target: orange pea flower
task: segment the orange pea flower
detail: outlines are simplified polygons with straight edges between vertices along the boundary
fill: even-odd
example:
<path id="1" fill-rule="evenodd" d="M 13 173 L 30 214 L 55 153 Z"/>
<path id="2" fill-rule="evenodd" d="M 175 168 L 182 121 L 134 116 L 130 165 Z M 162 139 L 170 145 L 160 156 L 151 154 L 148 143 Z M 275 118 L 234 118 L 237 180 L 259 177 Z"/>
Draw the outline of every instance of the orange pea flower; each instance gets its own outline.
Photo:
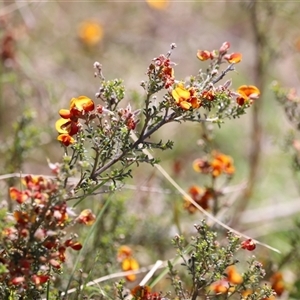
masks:
<path id="1" fill-rule="evenodd" d="M 127 257 L 129 258 L 125 258 L 122 263 L 122 270 L 125 271 L 131 271 L 139 269 L 139 265 L 137 261 L 132 257 Z M 126 275 L 126 279 L 129 281 L 134 281 L 136 279 L 136 275 L 134 274 L 129 274 L 131 275 Z"/>
<path id="2" fill-rule="evenodd" d="M 185 110 L 189 110 L 191 108 L 196 109 L 194 108 L 199 108 L 201 103 L 199 99 L 197 98 L 195 94 L 196 92 L 194 88 L 192 88 L 186 89 L 183 84 L 184 83 L 179 83 L 176 87 L 172 92 L 172 95 L 175 100 L 176 104 L 180 107 Z"/>
<path id="3" fill-rule="evenodd" d="M 239 95 L 239 96 L 236 100 L 238 104 L 242 106 L 242 105 L 247 104 L 252 104 L 252 103 L 254 99 L 258 99 L 260 94 L 260 91 L 256 86 L 250 85 L 251 86 L 243 85 L 238 88 L 237 92 Z"/>
<path id="4" fill-rule="evenodd" d="M 68 146 L 75 143 L 75 139 L 73 137 L 66 133 L 62 134 L 60 134 L 57 138 L 58 141 L 62 142 L 62 144 L 65 144 L 63 145 Z"/>
<path id="5" fill-rule="evenodd" d="M 222 294 L 227 293 L 229 289 L 229 285 L 228 281 L 223 279 L 224 280 L 221 280 L 217 281 L 212 284 L 211 283 L 210 289 L 217 294 Z"/>
<path id="6" fill-rule="evenodd" d="M 10 192 L 10 197 L 11 199 L 16 201 L 20 204 L 21 204 L 26 201 L 29 197 L 29 191 L 20 191 L 16 188 L 14 187 L 10 187 L 9 194 Z"/>
<path id="7" fill-rule="evenodd" d="M 79 117 L 80 118 L 84 118 L 87 112 L 90 112 L 94 110 L 95 106 L 93 101 L 89 98 L 85 96 L 80 96 L 77 98 L 72 98 L 70 101 L 70 109 L 61 109 L 59 112 L 60 116 L 64 119 L 69 119 L 73 121 L 73 122 L 77 122 Z"/>
<path id="8" fill-rule="evenodd" d="M 271 276 L 270 281 L 272 285 L 272 289 L 276 292 L 277 296 L 281 296 L 283 293 L 285 289 L 285 285 L 283 280 L 283 276 L 281 272 L 276 272 Z"/>
<path id="9" fill-rule="evenodd" d="M 237 271 L 235 266 L 233 265 L 231 266 L 229 266 L 226 271 L 227 275 L 227 278 L 230 283 L 235 284 L 241 284 L 243 282 L 243 278 Z"/>
<path id="10" fill-rule="evenodd" d="M 131 291 L 132 297 L 133 295 L 135 299 L 140 299 L 142 300 L 151 299 L 147 297 L 149 297 L 151 293 L 151 288 L 148 286 L 139 286 L 141 285 L 134 287 Z"/>
<path id="11" fill-rule="evenodd" d="M 81 127 L 81 125 L 78 121 L 79 118 L 85 118 L 86 114 L 94 110 L 95 106 L 93 101 L 89 98 L 85 96 L 81 96 L 77 98 L 72 98 L 70 102 L 70 109 L 61 109 L 59 112 L 61 119 L 57 120 L 55 125 L 56 129 L 60 135 L 56 138 L 66 146 L 72 145 L 76 141 L 71 137 L 78 133 Z"/>
<path id="12" fill-rule="evenodd" d="M 231 157 L 226 155 L 219 152 L 213 152 L 213 159 L 211 163 L 212 169 L 212 175 L 215 177 L 217 177 L 223 173 L 230 175 L 234 175 L 233 174 L 235 171 L 235 169 L 233 165 L 233 161 Z"/>
<path id="13" fill-rule="evenodd" d="M 123 271 L 131 271 L 139 269 L 139 265 L 137 261 L 132 257 L 132 249 L 129 247 L 125 245 L 120 247 L 117 255 L 117 259 L 121 262 L 121 266 Z M 136 279 L 136 275 L 134 274 L 129 274 L 131 275 L 126 275 L 125 278 L 129 281 L 133 281 Z"/>
<path id="14" fill-rule="evenodd" d="M 92 46 L 97 44 L 103 37 L 103 29 L 101 25 L 98 22 L 94 21 L 85 21 L 80 24 L 78 30 L 78 35 L 81 41 L 85 44 L 89 46 Z"/>
<path id="15" fill-rule="evenodd" d="M 132 249 L 128 246 L 124 245 L 119 248 L 117 256 L 118 260 L 119 261 L 123 261 L 124 259 L 132 256 Z"/>
<path id="16" fill-rule="evenodd" d="M 224 57 L 225 61 L 226 60 L 230 63 L 239 63 L 242 59 L 242 54 L 240 53 L 234 53 L 230 54 L 226 54 Z"/>
<path id="17" fill-rule="evenodd" d="M 214 198 L 213 197 L 213 193 L 210 189 L 202 188 L 198 186 L 195 185 L 190 187 L 189 191 L 188 191 L 194 201 L 201 206 L 205 210 L 209 208 L 209 201 Z M 194 204 L 193 204 L 187 199 L 183 199 L 185 200 L 184 205 L 184 209 L 188 210 L 188 212 L 192 214 L 196 212 L 198 210 L 197 209 Z"/>
<path id="18" fill-rule="evenodd" d="M 84 209 L 77 218 L 77 222 L 80 223 L 87 225 L 92 225 L 95 221 L 96 217 L 95 216 L 90 209 Z"/>
<path id="19" fill-rule="evenodd" d="M 209 162 L 209 161 L 206 160 L 201 158 L 199 158 L 195 160 L 194 159 L 193 166 L 194 171 L 202 173 L 207 174 L 211 171 L 211 166 Z"/>
<path id="20" fill-rule="evenodd" d="M 206 50 L 198 50 L 197 53 L 197 58 L 202 61 L 205 61 L 209 59 L 213 59 L 211 58 L 213 57 L 210 51 Z"/>
<path id="21" fill-rule="evenodd" d="M 213 90 L 207 90 L 209 91 L 204 91 L 201 93 L 201 97 L 206 100 L 209 101 L 213 101 L 215 98 L 215 94 Z"/>

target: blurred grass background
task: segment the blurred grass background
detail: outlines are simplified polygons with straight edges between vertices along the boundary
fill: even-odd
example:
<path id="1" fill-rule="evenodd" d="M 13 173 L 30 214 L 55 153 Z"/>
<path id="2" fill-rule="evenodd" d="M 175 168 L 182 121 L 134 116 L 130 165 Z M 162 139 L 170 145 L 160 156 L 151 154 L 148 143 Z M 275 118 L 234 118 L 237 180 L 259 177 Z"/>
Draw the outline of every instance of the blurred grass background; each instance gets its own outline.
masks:
<path id="1" fill-rule="evenodd" d="M 256 84 L 264 77 L 260 102 L 259 120 L 262 130 L 259 166 L 253 191 L 245 212 L 246 218 L 242 218 L 236 229 L 244 230 L 256 238 L 264 240 L 283 251 L 287 251 L 288 245 L 285 239 L 293 225 L 292 220 L 299 212 L 299 206 L 282 219 L 280 213 L 290 209 L 299 199 L 297 183 L 291 170 L 291 156 L 284 148 L 289 125 L 282 110 L 276 102 L 270 89 L 271 81 L 276 80 L 289 87 L 299 87 L 300 53 L 299 2 L 258 2 L 256 21 L 251 13 L 254 1 L 162 1 L 161 6 L 142 1 L 83 1 L 79 2 L 65 1 L 0 1 L 0 37 L 2 41 L 2 59 L 0 79 L 0 139 L 2 154 L 0 158 L 1 174 L 8 173 L 6 161 L 12 137 L 13 124 L 26 109 L 35 111 L 34 127 L 39 130 L 39 137 L 19 168 L 9 171 L 39 174 L 49 174 L 46 158 L 53 162 L 60 160 L 63 151 L 56 140 L 54 125 L 60 108 L 68 107 L 70 98 L 85 95 L 93 99 L 100 83 L 94 77 L 93 63 L 98 60 L 103 66 L 105 79 L 123 78 L 127 90 L 124 105 L 128 102 L 139 109 L 139 101 L 143 101 L 143 91 L 139 83 L 146 78 L 146 70 L 152 58 L 168 51 L 171 43 L 176 43 L 177 47 L 172 54 L 172 61 L 176 62 L 175 74 L 177 81 L 197 72 L 205 65 L 196 59 L 196 51 L 218 49 L 223 42 L 230 41 L 232 52 L 242 52 L 243 61 L 236 66 L 236 72 L 230 74 L 234 89 L 243 84 Z M 165 237 L 173 234 L 179 230 L 174 224 L 177 209 L 182 205 L 182 198 L 174 193 L 169 195 L 137 191 L 127 191 L 121 196 L 125 199 L 124 208 L 133 207 L 131 212 L 138 226 L 125 241 L 137 245 L 150 245 L 154 238 L 160 239 L 153 244 L 163 258 L 167 258 Z M 156 138 L 175 140 L 174 150 L 155 154 L 161 158 L 161 163 L 185 189 L 194 184 L 202 185 L 204 178 L 192 171 L 192 161 L 203 154 L 199 146 L 202 130 L 199 125 L 191 124 L 167 125 Z M 237 120 L 227 121 L 220 129 L 216 127 L 213 132 L 216 145 L 222 152 L 232 156 L 236 167 L 236 173 L 231 183 L 237 185 L 247 181 L 251 167 L 249 156 L 255 144 L 251 134 L 253 123 L 253 107 L 248 114 Z M 146 166 L 134 171 L 134 179 L 128 182 L 137 187 L 146 186 L 163 189 L 170 187 L 153 168 Z M 199 213 L 192 216 L 180 211 L 181 230 L 189 232 L 193 224 L 203 218 Z M 255 23 L 266 39 L 266 51 L 259 48 L 254 31 Z M 3 54 L 5 38 L 10 35 L 12 39 L 11 57 L 5 58 Z M 268 61 L 269 65 L 258 73 L 256 67 L 257 57 L 269 55 L 273 58 L 263 57 L 261 61 Z M 228 197 L 243 202 L 243 192 L 239 191 Z M 181 173 L 176 175 L 173 170 L 175 160 L 181 162 Z M 228 218 L 234 213 L 234 209 L 229 209 Z M 148 236 L 143 235 L 150 228 Z"/>

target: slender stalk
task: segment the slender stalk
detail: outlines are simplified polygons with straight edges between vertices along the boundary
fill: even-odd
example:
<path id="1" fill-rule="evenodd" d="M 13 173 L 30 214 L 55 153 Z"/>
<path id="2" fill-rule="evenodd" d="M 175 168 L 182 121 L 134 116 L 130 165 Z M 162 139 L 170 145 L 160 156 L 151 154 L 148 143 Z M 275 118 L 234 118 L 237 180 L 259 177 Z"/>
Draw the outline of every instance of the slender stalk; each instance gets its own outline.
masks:
<path id="1" fill-rule="evenodd" d="M 69 288 L 74 276 L 74 274 L 78 266 L 81 255 L 83 255 L 85 253 L 88 243 L 89 240 L 92 234 L 96 228 L 102 217 L 104 213 L 108 207 L 111 201 L 112 197 L 110 196 L 105 202 L 97 217 L 97 219 L 95 223 L 92 226 L 87 235 L 85 240 L 84 241 L 83 246 L 78 255 L 75 261 L 73 269 L 69 278 L 69 280 L 67 286 L 65 290 L 65 294 L 67 294 L 67 292 L 69 289 Z"/>
<path id="2" fill-rule="evenodd" d="M 242 212 L 245 210 L 249 203 L 253 194 L 257 181 L 258 172 L 260 168 L 260 166 L 263 130 L 263 124 L 261 114 L 263 107 L 263 103 L 264 97 L 260 97 L 259 101 L 255 101 L 253 105 L 251 127 L 251 135 L 250 139 L 252 142 L 250 146 L 249 167 L 248 184 L 238 203 L 237 210 L 232 220 L 231 226 L 235 227 L 239 222 Z M 250 9 L 250 16 L 253 34 L 254 34 L 254 45 L 256 45 L 255 63 L 254 70 L 254 81 L 256 86 L 258 86 L 262 94 L 266 87 L 268 75 L 268 68 L 273 57 L 271 54 L 271 50 L 268 45 L 269 35 L 269 29 L 271 25 L 272 16 L 268 15 L 268 22 L 263 23 L 258 16 L 259 12 L 263 9 L 267 10 L 266 3 L 261 3 L 257 0 L 253 0 Z"/>

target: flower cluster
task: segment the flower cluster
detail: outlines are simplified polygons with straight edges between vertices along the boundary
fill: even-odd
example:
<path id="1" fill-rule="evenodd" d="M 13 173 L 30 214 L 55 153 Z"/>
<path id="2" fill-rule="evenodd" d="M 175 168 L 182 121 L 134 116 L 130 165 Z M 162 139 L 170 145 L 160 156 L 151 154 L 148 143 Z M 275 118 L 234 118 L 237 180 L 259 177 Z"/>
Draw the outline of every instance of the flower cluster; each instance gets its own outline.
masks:
<path id="1" fill-rule="evenodd" d="M 156 58 L 153 59 L 153 61 L 148 68 L 148 69 L 147 73 L 150 79 L 155 79 L 155 84 L 159 84 L 160 86 L 161 82 L 166 89 L 170 87 L 174 84 L 175 77 L 174 76 L 174 71 L 173 67 L 175 63 L 170 61 L 169 55 L 166 56 L 162 54 Z M 174 48 L 175 46 L 171 47 Z"/>
<path id="2" fill-rule="evenodd" d="M 221 61 L 223 59 L 227 61 L 232 64 L 239 63 L 242 59 L 242 54 L 240 53 L 235 53 L 227 54 L 227 51 L 230 47 L 230 43 L 228 42 L 224 42 L 221 46 L 219 50 L 207 51 L 209 50 L 198 50 L 197 55 L 198 59 L 202 61 L 211 60 L 217 58 Z"/>
<path id="3" fill-rule="evenodd" d="M 121 262 L 121 266 L 123 271 L 132 271 L 137 270 L 139 269 L 139 265 L 137 261 L 133 258 L 132 253 L 132 249 L 129 247 L 124 245 L 119 248 L 117 257 L 119 262 Z M 135 281 L 136 277 L 136 275 L 134 274 L 130 274 L 125 276 L 125 278 L 129 281 Z"/>
<path id="4" fill-rule="evenodd" d="M 218 177 L 222 174 L 227 174 L 225 175 L 231 176 L 234 174 L 235 170 L 233 163 L 233 159 L 229 156 L 217 151 L 213 151 L 212 154 L 212 159 L 204 159 L 200 158 L 195 160 L 193 163 L 193 169 L 197 172 L 199 172 L 205 174 L 209 174 L 214 178 Z"/>
<path id="5" fill-rule="evenodd" d="M 201 96 L 202 99 L 211 101 L 215 99 L 217 94 L 223 92 L 227 92 L 229 97 L 236 97 L 236 102 L 239 106 L 250 105 L 254 102 L 252 101 L 259 97 L 260 93 L 259 89 L 256 86 L 250 85 L 251 86 L 243 85 L 238 88 L 236 92 L 227 90 L 229 86 L 225 85 L 217 88 L 211 88 L 207 90 L 202 91 Z M 197 55 L 198 59 L 202 61 L 210 60 L 215 61 L 215 64 L 212 62 L 211 66 L 212 70 L 211 76 L 213 77 L 219 73 L 216 66 L 226 61 L 231 65 L 226 70 L 230 70 L 234 64 L 241 62 L 242 58 L 242 54 L 236 52 L 229 54 L 227 52 L 231 45 L 227 42 L 224 42 L 219 50 L 207 51 L 209 50 L 198 50 Z M 223 72 L 219 78 L 222 78 L 224 73 Z"/>
<path id="6" fill-rule="evenodd" d="M 188 88 L 185 88 L 183 83 L 180 83 L 176 85 L 176 86 L 172 91 L 172 95 L 175 100 L 176 104 L 184 110 L 189 110 L 190 108 L 195 109 L 200 107 L 201 105 L 201 101 L 197 97 L 195 88 L 191 87 L 187 89 Z"/>
<path id="7" fill-rule="evenodd" d="M 224 173 L 230 177 L 234 174 L 235 170 L 233 163 L 233 159 L 229 156 L 217 151 L 212 151 L 210 159 L 206 158 L 200 158 L 196 159 L 193 163 L 193 169 L 197 172 L 205 174 L 210 176 L 215 179 Z M 209 209 L 213 207 L 213 212 L 216 213 L 218 208 L 217 198 L 223 194 L 217 190 L 214 186 L 206 187 L 203 188 L 196 185 L 190 187 L 188 192 L 193 200 L 205 210 Z M 197 209 L 194 204 L 189 201 L 189 200 L 184 198 L 184 208 L 190 213 L 196 213 Z M 213 184 L 215 181 L 213 179 Z"/>
<path id="8" fill-rule="evenodd" d="M 95 218 L 90 211 L 85 210 L 76 218 L 74 218 L 74 213 L 70 211 L 65 201 L 60 199 L 58 187 L 56 182 L 45 178 L 41 176 L 35 177 L 29 175 L 24 177 L 23 182 L 25 188 L 21 190 L 14 187 L 10 187 L 10 197 L 19 204 L 10 220 L 11 226 L 4 228 L 2 235 L 2 241 L 0 255 L 0 264 L 4 266 L 7 271 L 1 275 L 1 281 L 15 288 L 22 294 L 27 295 L 36 288 L 38 288 L 52 278 L 53 274 L 60 271 L 66 259 L 66 249 L 69 248 L 77 251 L 82 248 L 75 235 L 66 238 L 66 232 L 62 230 L 76 223 L 87 224 L 91 224 Z"/>
<path id="9" fill-rule="evenodd" d="M 61 109 L 59 112 L 61 119 L 58 120 L 55 125 L 57 131 L 58 131 L 59 135 L 56 139 L 60 141 L 66 146 L 70 146 L 68 145 L 75 143 L 73 136 L 77 134 L 81 128 L 81 124 L 79 123 L 79 119 L 86 119 L 89 117 L 88 113 L 94 110 L 95 105 L 93 101 L 89 98 L 85 96 L 81 96 L 77 98 L 72 98 L 70 102 L 70 109 Z"/>

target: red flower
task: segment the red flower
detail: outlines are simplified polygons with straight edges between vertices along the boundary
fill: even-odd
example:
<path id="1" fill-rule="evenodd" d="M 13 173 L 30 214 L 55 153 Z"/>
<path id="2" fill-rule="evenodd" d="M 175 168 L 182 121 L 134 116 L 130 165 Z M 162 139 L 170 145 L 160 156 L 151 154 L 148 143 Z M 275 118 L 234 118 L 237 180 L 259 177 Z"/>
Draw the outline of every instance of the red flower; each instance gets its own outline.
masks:
<path id="1" fill-rule="evenodd" d="M 31 279 L 36 285 L 40 285 L 47 282 L 49 280 L 50 276 L 48 275 L 32 275 Z"/>
<path id="2" fill-rule="evenodd" d="M 11 199 L 16 201 L 20 204 L 24 203 L 29 197 L 29 191 L 20 191 L 16 188 L 15 187 L 11 187 L 9 193 L 10 191 L 10 197 Z"/>
<path id="3" fill-rule="evenodd" d="M 11 280 L 11 284 L 16 285 L 23 284 L 21 283 L 25 282 L 25 277 L 21 276 L 17 277 L 15 277 Z"/>
<path id="4" fill-rule="evenodd" d="M 71 247 L 73 250 L 80 251 L 78 250 L 82 249 L 82 247 L 81 243 L 77 242 L 73 241 L 75 240 L 69 239 L 66 241 L 65 242 L 65 246 L 67 247 Z"/>
<path id="5" fill-rule="evenodd" d="M 209 91 L 204 91 L 201 93 L 201 97 L 206 100 L 211 101 L 213 101 L 215 98 L 215 94 L 213 90 L 207 90 Z"/>
<path id="6" fill-rule="evenodd" d="M 244 241 L 241 244 L 241 248 L 244 249 L 248 250 L 249 251 L 253 251 L 256 247 L 256 246 L 255 242 L 251 239 L 248 239 Z"/>
<path id="7" fill-rule="evenodd" d="M 84 209 L 77 218 L 76 220 L 79 224 L 80 223 L 87 225 L 92 225 L 95 221 L 96 217 L 95 216 L 90 209 Z"/>
<path id="8" fill-rule="evenodd" d="M 209 189 L 205 188 L 201 188 L 195 185 L 193 186 L 191 186 L 189 190 L 189 193 L 194 201 L 201 206 L 205 210 L 209 208 L 209 202 L 212 198 L 213 200 L 213 192 Z M 196 212 L 197 210 L 197 208 L 187 199 L 185 199 L 184 206 L 185 209 L 188 210 L 191 214 Z"/>
<path id="9" fill-rule="evenodd" d="M 131 294 L 133 295 L 135 299 L 145 300 L 149 299 L 149 297 L 151 293 L 151 288 L 148 286 L 136 286 L 131 290 Z"/>

